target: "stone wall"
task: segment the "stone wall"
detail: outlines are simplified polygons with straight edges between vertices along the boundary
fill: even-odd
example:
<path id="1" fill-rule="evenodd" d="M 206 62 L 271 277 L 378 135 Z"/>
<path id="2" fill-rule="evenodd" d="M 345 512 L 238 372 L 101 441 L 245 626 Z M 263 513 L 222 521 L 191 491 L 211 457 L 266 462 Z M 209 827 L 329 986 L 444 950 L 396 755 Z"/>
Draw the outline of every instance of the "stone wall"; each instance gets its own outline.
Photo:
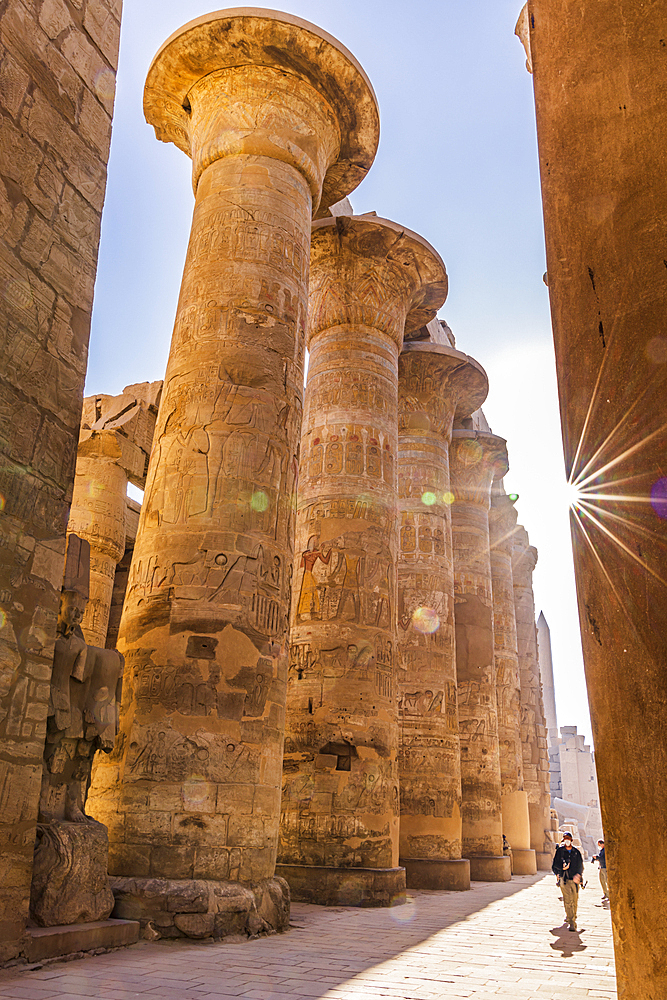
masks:
<path id="1" fill-rule="evenodd" d="M 102 207 L 104 200 L 120 28 L 121 0 L 3 0 L 0 4 L 0 366 L 0 509 L 5 513 L 0 523 L 0 734 L 3 749 L 0 770 L 0 961 L 18 955 L 27 915 L 52 657 L 82 400 Z"/>

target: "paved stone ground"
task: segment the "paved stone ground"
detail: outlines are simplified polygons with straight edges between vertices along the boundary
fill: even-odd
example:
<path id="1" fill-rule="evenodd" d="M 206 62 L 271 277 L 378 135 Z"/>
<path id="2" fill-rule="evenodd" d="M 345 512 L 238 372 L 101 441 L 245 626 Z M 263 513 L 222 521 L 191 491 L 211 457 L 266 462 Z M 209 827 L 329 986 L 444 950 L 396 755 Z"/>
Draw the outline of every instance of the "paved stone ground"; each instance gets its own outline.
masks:
<path id="1" fill-rule="evenodd" d="M 591 875 L 589 888 L 580 896 L 581 933 L 571 933 L 561 924 L 564 913 L 552 875 L 517 877 L 507 884 L 474 883 L 471 892 L 459 893 L 412 891 L 408 904 L 383 911 L 293 904 L 291 932 L 242 944 L 175 942 L 141 943 L 129 949 L 31 970 L 0 971 L 1 1000 L 135 1000 L 229 1000 L 232 996 L 255 1000 L 452 1000 L 459 998 L 521 1000 L 616 1000 L 609 910 L 602 907 L 596 873 Z"/>

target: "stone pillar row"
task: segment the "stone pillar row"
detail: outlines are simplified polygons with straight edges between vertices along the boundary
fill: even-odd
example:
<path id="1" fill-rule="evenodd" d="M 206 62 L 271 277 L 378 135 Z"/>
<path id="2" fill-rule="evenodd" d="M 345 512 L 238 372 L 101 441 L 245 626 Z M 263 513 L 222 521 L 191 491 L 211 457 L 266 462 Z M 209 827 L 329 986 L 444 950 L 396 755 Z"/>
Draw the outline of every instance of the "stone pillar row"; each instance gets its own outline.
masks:
<path id="1" fill-rule="evenodd" d="M 498 708 L 489 523 L 490 485 L 507 471 L 505 442 L 491 434 L 459 429 L 486 398 L 488 379 L 476 361 L 442 344 L 405 342 L 432 321 L 448 293 L 442 258 L 422 237 L 376 216 L 320 218 L 359 183 L 374 160 L 379 117 L 371 85 L 352 56 L 321 29 L 288 15 L 243 8 L 202 17 L 174 33 L 148 70 L 144 109 L 159 138 L 174 143 L 193 159 L 194 215 L 118 643 L 126 659 L 120 734 L 115 751 L 95 769 L 90 812 L 110 828 L 110 868 L 125 916 L 137 913 L 159 933 L 182 934 L 192 921 L 168 917 L 180 899 L 198 907 L 197 927 L 216 933 L 232 884 L 267 885 L 274 901 L 287 894 L 275 871 L 289 880 L 294 899 L 388 906 L 409 886 L 467 888 L 472 878 L 505 880 L 511 873 L 502 845 L 499 713 L 518 753 L 516 660 L 502 673 L 512 710 Z M 90 443 L 119 474 L 112 495 L 123 492 L 124 467 L 101 432 Z M 302 389 L 306 342 L 311 355 L 302 427 Z M 117 559 L 120 541 L 109 528 L 108 560 Z"/>

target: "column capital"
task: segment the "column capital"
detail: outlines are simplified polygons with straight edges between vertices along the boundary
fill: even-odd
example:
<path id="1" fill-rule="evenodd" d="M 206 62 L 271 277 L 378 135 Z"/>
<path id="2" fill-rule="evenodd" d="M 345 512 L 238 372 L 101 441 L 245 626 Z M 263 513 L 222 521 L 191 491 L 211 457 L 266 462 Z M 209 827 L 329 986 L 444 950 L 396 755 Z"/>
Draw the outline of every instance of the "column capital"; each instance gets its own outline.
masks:
<path id="1" fill-rule="evenodd" d="M 314 210 L 322 213 L 357 187 L 372 165 L 379 139 L 379 111 L 372 87 L 360 64 L 340 42 L 313 24 L 292 15 L 248 6 L 209 13 L 182 26 L 160 48 L 149 69 L 144 95 L 144 114 L 161 141 L 172 142 L 193 159 L 193 185 L 196 192 L 200 175 L 210 163 L 225 156 L 241 154 L 264 156 L 288 162 L 306 178 L 312 193 Z"/>
<path id="2" fill-rule="evenodd" d="M 515 534 L 517 527 L 518 514 L 514 506 L 516 501 L 511 499 L 504 491 L 493 488 L 491 494 L 489 522 L 491 547 L 504 550 L 508 555 L 512 555 Z"/>
<path id="3" fill-rule="evenodd" d="M 472 358 L 450 347 L 429 342 L 405 342 L 399 358 L 399 429 L 434 431 L 441 434 L 451 431 L 451 418 L 466 418 L 482 405 L 488 394 L 488 378 L 482 366 Z"/>
<path id="4" fill-rule="evenodd" d="M 530 544 L 529 536 L 526 530 L 522 525 L 518 525 L 514 535 L 513 556 L 513 566 L 515 573 L 523 571 L 532 574 L 536 566 L 538 559 L 538 552 L 536 548 Z"/>
<path id="5" fill-rule="evenodd" d="M 463 430 L 453 430 L 450 448 L 450 455 L 452 479 L 452 490 L 456 503 L 461 502 L 489 508 L 491 486 L 493 481 L 505 475 L 509 468 L 505 439 L 486 432 Z"/>
<path id="6" fill-rule="evenodd" d="M 386 333 L 400 348 L 404 333 L 423 326 L 433 318 L 448 296 L 448 281 L 445 265 L 437 251 L 422 237 L 391 221 L 373 215 L 319 220 L 313 224 L 311 247 L 309 342 L 318 334 L 332 326 L 367 327 Z"/>

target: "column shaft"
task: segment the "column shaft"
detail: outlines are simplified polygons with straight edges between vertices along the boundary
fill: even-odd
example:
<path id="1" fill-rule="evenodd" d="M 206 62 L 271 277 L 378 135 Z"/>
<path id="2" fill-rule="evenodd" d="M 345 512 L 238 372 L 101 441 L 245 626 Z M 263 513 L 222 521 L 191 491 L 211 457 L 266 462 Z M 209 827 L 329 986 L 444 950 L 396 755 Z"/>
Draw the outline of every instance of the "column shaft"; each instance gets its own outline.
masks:
<path id="1" fill-rule="evenodd" d="M 295 495 L 301 420 L 311 214 L 330 168 L 341 167 L 333 186 L 339 198 L 353 188 L 372 161 L 377 138 L 376 102 L 361 70 L 334 40 L 296 18 L 242 9 L 227 16 L 217 13 L 187 24 L 162 47 L 149 72 L 144 106 L 160 137 L 176 143 L 192 156 L 196 200 L 173 336 L 119 638 L 127 665 L 119 748 L 107 767 L 96 770 L 95 817 L 109 824 L 111 872 L 125 877 L 257 881 L 273 876 L 278 833 Z M 339 158 L 355 139 L 357 151 L 356 182 Z M 318 71 L 321 59 L 330 76 Z"/>
<path id="2" fill-rule="evenodd" d="M 469 862 L 461 858 L 461 776 L 454 625 L 454 583 L 452 545 L 449 445 L 455 412 L 467 417 L 484 399 L 489 386 L 485 374 L 473 360 L 452 349 L 428 343 L 406 343 L 399 363 L 399 488 L 401 525 L 398 576 L 398 603 L 399 647 L 398 678 L 400 741 L 399 767 L 401 808 L 400 829 L 400 859 L 405 868 L 408 888 L 469 889 Z"/>
<path id="3" fill-rule="evenodd" d="M 382 219 L 350 219 L 315 224 L 313 232 L 309 366 L 297 514 L 297 553 L 295 563 L 279 872 L 287 877 L 295 897 L 319 902 L 385 906 L 405 885 L 405 873 L 399 866 L 398 726 L 396 708 L 396 623 L 398 355 L 406 322 L 415 324 L 427 307 L 429 319 L 446 295 L 446 277 L 440 257 L 420 238 Z"/>
<path id="4" fill-rule="evenodd" d="M 126 471 L 117 462 L 121 449 L 115 444 L 113 432 L 98 437 L 98 441 L 88 441 L 87 453 L 78 455 L 72 504 L 67 531 L 86 539 L 90 545 L 90 566 L 89 599 L 80 625 L 88 645 L 105 647 L 116 565 L 125 553 L 125 518 L 127 483 Z"/>
<path id="5" fill-rule="evenodd" d="M 488 514 L 490 489 L 501 462 L 506 460 L 505 441 L 492 435 L 472 431 L 454 430 L 450 453 L 453 495 L 452 524 L 454 559 L 456 643 L 462 783 L 463 855 L 471 860 L 471 879 L 505 881 L 510 878 L 510 859 L 502 855 L 501 785 L 498 738 L 494 658 L 493 611 Z"/>
<path id="6" fill-rule="evenodd" d="M 502 787 L 501 804 L 503 831 L 512 849 L 512 874 L 533 874 L 537 871 L 535 852 L 531 849 L 528 798 L 523 786 L 523 761 L 521 731 L 521 694 L 512 567 L 513 540 L 517 517 L 514 505 L 499 483 L 492 489 L 489 519 L 494 622 L 494 648 L 501 782 Z"/>
<path id="7" fill-rule="evenodd" d="M 532 581 L 532 574 L 537 561 L 537 550 L 530 545 L 525 529 L 519 528 L 514 537 L 513 564 L 513 575 L 521 688 L 521 732 L 523 756 L 524 786 L 528 796 L 531 837 L 531 848 L 536 851 L 538 868 L 550 871 L 552 855 L 550 829 L 549 763 L 537 648 L 537 636 Z"/>

